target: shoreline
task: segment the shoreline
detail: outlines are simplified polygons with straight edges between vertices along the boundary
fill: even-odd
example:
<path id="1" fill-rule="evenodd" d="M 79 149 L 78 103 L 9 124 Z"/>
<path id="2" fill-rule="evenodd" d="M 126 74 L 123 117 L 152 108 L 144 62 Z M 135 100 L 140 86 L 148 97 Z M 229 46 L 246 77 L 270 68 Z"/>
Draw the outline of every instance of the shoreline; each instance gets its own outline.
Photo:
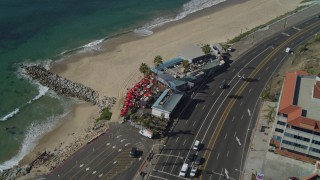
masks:
<path id="1" fill-rule="evenodd" d="M 153 57 L 160 54 L 164 60 L 175 57 L 185 46 L 192 44 L 223 42 L 230 38 L 240 34 L 240 30 L 251 29 L 289 11 L 295 9 L 300 0 L 286 1 L 296 5 L 279 7 L 276 0 L 272 1 L 262 0 L 255 1 L 251 0 L 244 0 L 237 3 L 231 4 L 236 1 L 229 1 L 230 4 L 222 9 L 212 12 L 208 12 L 210 8 L 206 8 L 201 16 L 197 16 L 197 11 L 194 17 L 187 17 L 181 20 L 160 27 L 153 30 L 154 34 L 145 37 L 121 36 L 106 41 L 102 47 L 105 52 L 72 55 L 61 62 L 54 63 L 51 70 L 56 73 L 75 82 L 79 82 L 96 90 L 103 96 L 112 96 L 117 97 L 117 100 L 121 99 L 121 94 L 133 81 L 141 76 L 138 71 L 139 63 L 144 62 L 152 67 Z M 89 105 L 88 106 L 76 107 L 72 110 L 73 116 L 67 116 L 57 128 L 43 137 L 31 154 L 36 154 L 43 147 L 56 147 L 59 143 L 52 140 L 58 135 L 64 140 L 71 143 L 75 141 L 63 132 L 72 128 L 74 123 L 77 122 L 87 124 L 82 127 L 89 126 L 87 119 L 98 116 L 97 107 Z M 267 16 L 259 12 L 264 10 L 266 7 L 277 10 L 275 14 Z M 241 16 L 251 16 L 240 23 L 241 18 L 234 16 L 241 13 Z M 217 16 L 218 22 L 211 22 L 216 20 L 212 16 Z M 113 111 L 114 118 L 118 111 Z M 25 159 L 21 164 L 28 163 Z M 79 134 L 84 131 L 79 129 Z M 111 120 L 115 121 L 116 117 Z M 103 78 L 105 82 L 101 82 Z M 114 107 L 118 107 L 117 103 Z"/>

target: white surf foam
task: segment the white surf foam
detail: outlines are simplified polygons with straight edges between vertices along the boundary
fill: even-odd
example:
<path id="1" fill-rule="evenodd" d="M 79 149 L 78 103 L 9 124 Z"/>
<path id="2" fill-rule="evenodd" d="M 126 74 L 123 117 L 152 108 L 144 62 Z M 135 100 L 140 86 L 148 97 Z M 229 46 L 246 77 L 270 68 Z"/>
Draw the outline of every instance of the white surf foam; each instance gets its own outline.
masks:
<path id="1" fill-rule="evenodd" d="M 31 124 L 28 129 L 19 151 L 18 152 L 15 156 L 1 164 L 0 165 L 0 171 L 11 168 L 14 166 L 18 165 L 19 161 L 23 159 L 25 155 L 29 153 L 34 149 L 38 142 L 41 137 L 45 134 L 53 130 L 54 127 L 58 124 L 59 120 L 60 119 L 69 113 L 70 112 L 67 112 L 63 114 L 58 116 L 52 116 L 47 118 L 46 121 L 39 123 L 35 124 Z"/>
<path id="2" fill-rule="evenodd" d="M 5 121 L 11 118 L 18 113 L 19 113 L 20 109 L 18 108 L 15 109 L 15 110 L 9 113 L 1 118 L 0 121 Z"/>
<path id="3" fill-rule="evenodd" d="M 39 93 L 39 94 L 32 99 L 33 100 L 28 101 L 28 105 L 29 104 L 37 100 L 41 97 L 43 96 L 48 92 L 49 88 L 45 86 L 40 85 L 42 84 L 36 84 L 38 85 Z"/>
<path id="4" fill-rule="evenodd" d="M 104 39 L 99 39 L 101 40 L 97 40 L 89 43 L 79 48 L 79 51 L 76 52 L 80 53 L 93 52 L 97 51 L 101 51 L 102 41 L 103 43 Z"/>
<path id="5" fill-rule="evenodd" d="M 22 105 L 18 107 L 13 111 L 9 113 L 1 118 L 0 117 L 0 121 L 5 121 L 13 117 L 20 112 L 20 110 L 28 104 L 30 104 L 35 101 L 42 97 L 43 96 L 48 92 L 49 88 L 41 85 L 42 84 L 36 83 L 35 83 L 38 87 L 38 92 L 39 92 L 37 96 L 36 96 L 32 99 L 27 102 L 27 103 Z"/>
<path id="6" fill-rule="evenodd" d="M 141 32 L 150 32 L 147 34 L 141 34 L 144 35 L 144 36 L 153 34 L 151 30 L 157 27 L 159 27 L 167 23 L 180 20 L 184 18 L 188 15 L 190 14 L 201 10 L 218 4 L 227 1 L 225 0 L 192 0 L 189 2 L 184 4 L 182 8 L 182 10 L 179 14 L 172 18 L 173 17 L 163 17 L 157 18 L 152 21 L 151 22 L 146 24 L 142 27 L 135 30 L 134 32 L 135 32 L 140 35 Z"/>

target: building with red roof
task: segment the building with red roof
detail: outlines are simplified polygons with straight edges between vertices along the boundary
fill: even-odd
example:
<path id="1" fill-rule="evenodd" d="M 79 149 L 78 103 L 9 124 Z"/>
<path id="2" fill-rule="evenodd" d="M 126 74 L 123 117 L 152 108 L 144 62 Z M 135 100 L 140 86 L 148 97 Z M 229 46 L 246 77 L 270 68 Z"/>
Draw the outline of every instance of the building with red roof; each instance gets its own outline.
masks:
<path id="1" fill-rule="evenodd" d="M 303 71 L 298 71 L 296 72 L 288 73 L 286 74 L 282 88 L 277 111 L 276 122 L 273 128 L 273 136 L 270 142 L 270 144 L 276 147 L 276 153 L 293 157 L 299 157 L 298 159 L 309 162 L 314 162 L 320 159 L 320 77 L 310 75 Z"/>

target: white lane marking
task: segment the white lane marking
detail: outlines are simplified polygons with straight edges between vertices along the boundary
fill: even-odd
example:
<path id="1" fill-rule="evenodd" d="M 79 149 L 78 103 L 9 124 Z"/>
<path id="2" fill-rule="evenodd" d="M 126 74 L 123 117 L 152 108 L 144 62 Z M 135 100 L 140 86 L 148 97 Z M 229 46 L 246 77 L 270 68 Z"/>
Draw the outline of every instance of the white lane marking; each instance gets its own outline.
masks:
<path id="1" fill-rule="evenodd" d="M 241 144 L 239 139 L 236 135 L 236 140 L 238 143 L 240 147 L 241 145 Z"/>
<path id="2" fill-rule="evenodd" d="M 114 161 L 113 164 L 116 164 L 117 162 L 118 161 Z"/>
<path id="3" fill-rule="evenodd" d="M 243 119 L 244 115 L 242 115 L 241 117 L 241 121 Z"/>
<path id="4" fill-rule="evenodd" d="M 162 169 L 162 171 L 163 171 L 167 163 L 170 156 L 168 156 L 167 157 L 165 164 Z M 170 155 L 171 155 L 172 151 L 172 149 L 169 154 Z"/>
<path id="5" fill-rule="evenodd" d="M 214 95 L 216 93 L 214 92 L 210 95 Z"/>
<path id="6" fill-rule="evenodd" d="M 218 153 L 217 158 L 218 159 L 219 159 L 220 153 Z"/>
<path id="7" fill-rule="evenodd" d="M 250 88 L 249 90 L 249 94 L 251 92 L 252 88 Z"/>
<path id="8" fill-rule="evenodd" d="M 186 142 L 186 138 L 183 143 L 183 147 L 184 146 Z"/>
<path id="9" fill-rule="evenodd" d="M 240 105 L 241 108 L 243 102 L 241 102 Z"/>
<path id="10" fill-rule="evenodd" d="M 86 171 L 90 170 L 90 167 L 88 167 L 85 169 Z"/>
<path id="11" fill-rule="evenodd" d="M 227 133 L 224 138 L 225 140 L 227 136 Z"/>
<path id="12" fill-rule="evenodd" d="M 212 105 L 207 114 L 202 122 L 202 123 L 199 129 L 198 130 L 196 135 L 192 143 L 193 145 L 195 141 L 197 138 L 198 140 L 199 133 L 204 131 L 202 129 L 202 128 L 206 122 L 211 112 L 215 105 L 218 101 L 216 100 Z M 213 121 L 217 115 L 217 111 L 218 113 L 221 107 L 222 107 L 223 103 L 221 103 L 217 110 L 215 108 L 216 112 L 213 117 L 209 119 L 210 122 L 201 141 L 202 142 L 203 142 L 213 122 Z M 253 58 L 246 64 L 240 69 L 239 73 L 247 66 L 253 61 L 259 57 L 261 55 L 267 51 L 267 50 L 272 49 L 272 47 L 268 47 L 262 51 L 257 55 Z M 226 101 L 226 100 L 228 96 L 236 86 L 241 80 L 239 79 L 233 87 L 225 97 L 223 100 L 223 102 Z M 188 156 L 192 148 L 190 148 L 187 154 L 187 156 Z M 235 79 L 236 77 L 235 75 L 231 80 L 231 81 Z M 222 92 L 221 91 L 220 96 L 224 93 Z M 185 159 L 184 163 L 186 161 Z"/>
<path id="13" fill-rule="evenodd" d="M 97 171 L 93 171 L 92 175 L 93 174 L 96 174 Z"/>
<path id="14" fill-rule="evenodd" d="M 170 172 L 171 174 L 175 166 L 173 165 L 171 170 Z M 175 164 L 176 164 L 178 157 L 176 157 L 176 159 L 174 163 Z M 180 156 L 180 152 L 179 152 L 177 156 Z"/>
<path id="15" fill-rule="evenodd" d="M 227 158 L 229 154 L 229 150 L 227 153 Z"/>
<path id="16" fill-rule="evenodd" d="M 206 105 L 204 105 L 202 109 L 205 109 Z"/>
<path id="17" fill-rule="evenodd" d="M 177 137 L 176 142 L 178 141 L 179 137 Z"/>
<path id="18" fill-rule="evenodd" d="M 210 176 L 210 180 L 212 179 L 212 173 Z"/>
<path id="19" fill-rule="evenodd" d="M 291 27 L 296 30 L 301 31 L 301 29 L 297 27 L 293 26 L 295 27 Z"/>
<path id="20" fill-rule="evenodd" d="M 102 172 L 99 176 L 100 179 L 103 175 L 103 174 Z"/>
<path id="21" fill-rule="evenodd" d="M 286 36 L 288 37 L 291 36 L 287 33 L 282 32 L 281 34 Z"/>
<path id="22" fill-rule="evenodd" d="M 153 171 L 162 173 L 176 177 L 180 179 L 185 179 L 187 178 L 182 178 L 176 175 L 172 174 L 162 171 L 161 171 L 154 169 Z M 154 177 L 155 177 L 155 176 L 154 175 Z M 162 177 L 162 179 L 163 179 L 163 178 Z M 166 180 L 167 180 L 167 179 L 166 178 Z"/>
<path id="23" fill-rule="evenodd" d="M 233 122 L 235 118 L 233 115 L 232 122 Z"/>
<path id="24" fill-rule="evenodd" d="M 194 121 L 194 122 L 192 126 L 194 126 L 197 121 Z"/>
<path id="25" fill-rule="evenodd" d="M 159 179 L 168 180 L 170 180 L 162 177 L 161 177 L 149 174 L 151 175 L 148 176 L 157 178 Z"/>
<path id="26" fill-rule="evenodd" d="M 197 108 L 199 104 L 197 104 L 195 108 Z"/>
<path id="27" fill-rule="evenodd" d="M 236 131 L 234 134 L 234 138 L 236 135 Z"/>
<path id="28" fill-rule="evenodd" d="M 234 70 L 236 69 L 232 69 L 232 72 L 236 71 Z"/>

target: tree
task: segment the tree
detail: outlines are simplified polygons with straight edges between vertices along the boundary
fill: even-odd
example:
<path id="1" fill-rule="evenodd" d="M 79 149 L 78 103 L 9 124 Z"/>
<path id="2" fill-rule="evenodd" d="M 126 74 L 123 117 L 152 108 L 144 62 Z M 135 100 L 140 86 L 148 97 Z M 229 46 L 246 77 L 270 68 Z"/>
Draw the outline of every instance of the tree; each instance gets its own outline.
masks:
<path id="1" fill-rule="evenodd" d="M 182 64 L 185 69 L 185 72 L 190 66 L 190 64 L 188 60 L 184 60 L 183 59 Z"/>
<path id="2" fill-rule="evenodd" d="M 157 56 L 155 56 L 154 61 L 155 66 L 158 66 L 164 62 L 161 60 L 163 60 L 161 56 L 159 55 Z"/>
<path id="3" fill-rule="evenodd" d="M 145 63 L 141 63 L 139 70 L 140 72 L 144 74 L 144 76 L 145 76 L 150 73 L 150 69 L 148 65 Z"/>
<path id="4" fill-rule="evenodd" d="M 204 54 L 209 54 L 211 52 L 211 48 L 209 44 L 204 45 L 202 48 L 202 52 L 203 50 Z"/>

